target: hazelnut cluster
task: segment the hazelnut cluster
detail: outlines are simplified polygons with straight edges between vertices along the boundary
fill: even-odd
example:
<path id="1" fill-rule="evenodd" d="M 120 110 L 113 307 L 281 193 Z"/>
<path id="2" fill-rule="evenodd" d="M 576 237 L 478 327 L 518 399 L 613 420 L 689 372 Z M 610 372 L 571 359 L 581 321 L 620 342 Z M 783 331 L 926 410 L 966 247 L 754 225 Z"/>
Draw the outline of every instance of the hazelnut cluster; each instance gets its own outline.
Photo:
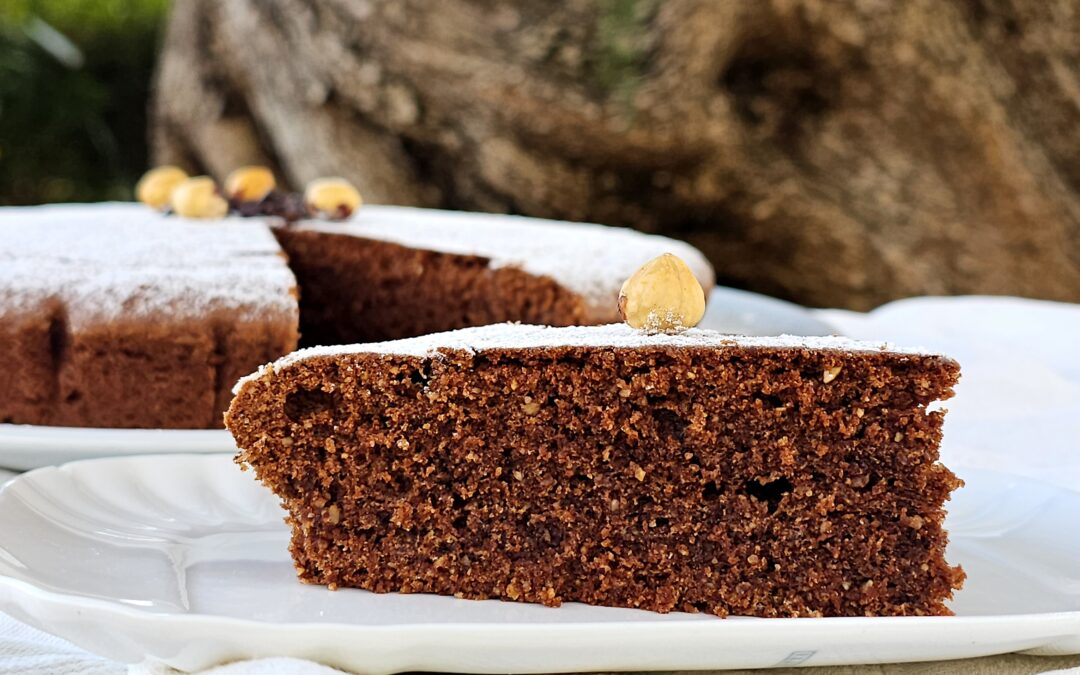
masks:
<path id="1" fill-rule="evenodd" d="M 696 326 L 703 318 L 706 304 L 703 288 L 684 261 L 675 255 L 668 253 L 649 261 L 636 271 L 623 285 L 620 291 L 618 303 L 620 313 L 629 326 L 651 333 L 675 333 Z"/>
<path id="2" fill-rule="evenodd" d="M 171 212 L 186 218 L 219 219 L 231 213 L 242 216 L 279 216 L 290 222 L 309 217 L 317 217 L 329 220 L 346 220 L 362 205 L 362 198 L 356 188 L 342 178 L 320 178 L 309 182 L 302 196 L 278 191 L 276 181 L 271 170 L 262 166 L 244 166 L 233 171 L 225 178 L 223 191 L 209 176 L 190 177 L 181 169 L 174 166 L 160 166 L 149 171 L 138 181 L 135 191 L 137 200 L 155 209 Z"/>

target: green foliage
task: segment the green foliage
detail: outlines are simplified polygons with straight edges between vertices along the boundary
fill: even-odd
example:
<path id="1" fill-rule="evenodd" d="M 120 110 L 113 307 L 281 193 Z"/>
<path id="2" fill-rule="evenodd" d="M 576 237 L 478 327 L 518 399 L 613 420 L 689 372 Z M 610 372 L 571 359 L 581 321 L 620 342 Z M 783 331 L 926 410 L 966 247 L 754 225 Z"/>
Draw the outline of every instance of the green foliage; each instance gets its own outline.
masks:
<path id="1" fill-rule="evenodd" d="M 656 0 L 600 0 L 601 13 L 597 26 L 597 34 L 590 64 L 590 79 L 602 96 L 613 97 L 629 109 L 647 63 L 648 51 L 644 41 L 648 23 L 656 12 Z"/>
<path id="2" fill-rule="evenodd" d="M 150 82 L 167 0 L 4 0 L 0 5 L 0 205 L 130 198 L 132 185 L 147 165 L 146 121 Z"/>

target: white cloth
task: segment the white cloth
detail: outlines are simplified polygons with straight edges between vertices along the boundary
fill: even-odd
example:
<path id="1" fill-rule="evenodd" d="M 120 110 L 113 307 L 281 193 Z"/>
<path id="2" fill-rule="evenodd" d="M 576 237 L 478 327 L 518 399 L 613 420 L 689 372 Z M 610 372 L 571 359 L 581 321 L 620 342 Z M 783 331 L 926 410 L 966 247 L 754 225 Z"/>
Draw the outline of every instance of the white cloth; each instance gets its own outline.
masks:
<path id="1" fill-rule="evenodd" d="M 122 675 L 128 671 L 125 666 L 88 653 L 61 639 L 34 629 L 0 613 L 0 675 L 34 673 L 40 675 Z"/>
<path id="2" fill-rule="evenodd" d="M 843 334 L 857 338 L 882 339 L 908 346 L 922 346 L 947 353 L 961 362 L 962 376 L 956 398 L 949 402 L 942 456 L 952 468 L 971 466 L 1011 472 L 1080 491 L 1080 306 L 1006 298 L 919 298 L 892 303 L 867 314 L 825 309 L 816 313 Z M 39 632 L 0 614 L 0 673 L 43 673 L 161 675 L 174 672 L 160 667 L 136 665 L 129 668 L 89 654 L 57 638 Z M 941 664 L 918 664 L 877 667 L 873 672 L 890 673 L 958 672 L 963 673 L 1048 672 L 1080 672 L 1080 657 L 1046 658 L 1014 656 Z M 215 675 L 329 675 L 340 672 L 314 663 L 289 659 L 267 659 L 224 665 L 205 672 Z M 850 669 L 800 669 L 800 674 L 854 672 Z"/>

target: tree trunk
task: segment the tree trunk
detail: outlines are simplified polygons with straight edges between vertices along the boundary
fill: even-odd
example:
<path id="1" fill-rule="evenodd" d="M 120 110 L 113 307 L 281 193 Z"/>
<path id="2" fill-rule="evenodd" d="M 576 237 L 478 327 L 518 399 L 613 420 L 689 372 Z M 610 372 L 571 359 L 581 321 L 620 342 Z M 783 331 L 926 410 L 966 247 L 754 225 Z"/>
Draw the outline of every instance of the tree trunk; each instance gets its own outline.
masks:
<path id="1" fill-rule="evenodd" d="M 630 226 L 686 239 L 708 253 L 722 282 L 813 304 L 868 308 L 894 298 L 918 294 L 1000 293 L 1080 301 L 1080 10 L 1072 0 L 918 0 L 897 3 L 878 0 L 665 0 L 183 0 L 174 7 L 157 77 L 153 140 L 157 162 L 175 162 L 219 176 L 243 162 L 267 163 L 295 187 L 318 175 L 343 175 L 356 182 L 368 201 L 505 212 Z"/>

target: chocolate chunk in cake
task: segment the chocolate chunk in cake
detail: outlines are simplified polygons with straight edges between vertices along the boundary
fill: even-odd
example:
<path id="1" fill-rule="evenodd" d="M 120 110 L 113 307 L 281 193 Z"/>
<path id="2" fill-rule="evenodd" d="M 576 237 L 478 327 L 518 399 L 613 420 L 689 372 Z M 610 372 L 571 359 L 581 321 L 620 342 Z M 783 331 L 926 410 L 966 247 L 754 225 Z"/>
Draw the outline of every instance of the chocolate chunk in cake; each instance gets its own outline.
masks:
<path id="1" fill-rule="evenodd" d="M 928 406 L 951 396 L 959 366 L 946 357 L 833 338 L 732 338 L 696 328 L 677 335 L 647 335 L 624 326 L 553 328 L 505 324 L 379 344 L 301 350 L 241 381 L 226 420 L 246 463 L 283 501 L 293 533 L 291 549 L 301 580 L 335 587 L 348 586 L 379 592 L 419 592 L 556 604 L 570 601 L 662 611 L 693 611 L 766 617 L 949 614 L 945 603 L 964 575 L 945 561 L 944 503 L 960 481 L 937 461 L 944 412 Z"/>

